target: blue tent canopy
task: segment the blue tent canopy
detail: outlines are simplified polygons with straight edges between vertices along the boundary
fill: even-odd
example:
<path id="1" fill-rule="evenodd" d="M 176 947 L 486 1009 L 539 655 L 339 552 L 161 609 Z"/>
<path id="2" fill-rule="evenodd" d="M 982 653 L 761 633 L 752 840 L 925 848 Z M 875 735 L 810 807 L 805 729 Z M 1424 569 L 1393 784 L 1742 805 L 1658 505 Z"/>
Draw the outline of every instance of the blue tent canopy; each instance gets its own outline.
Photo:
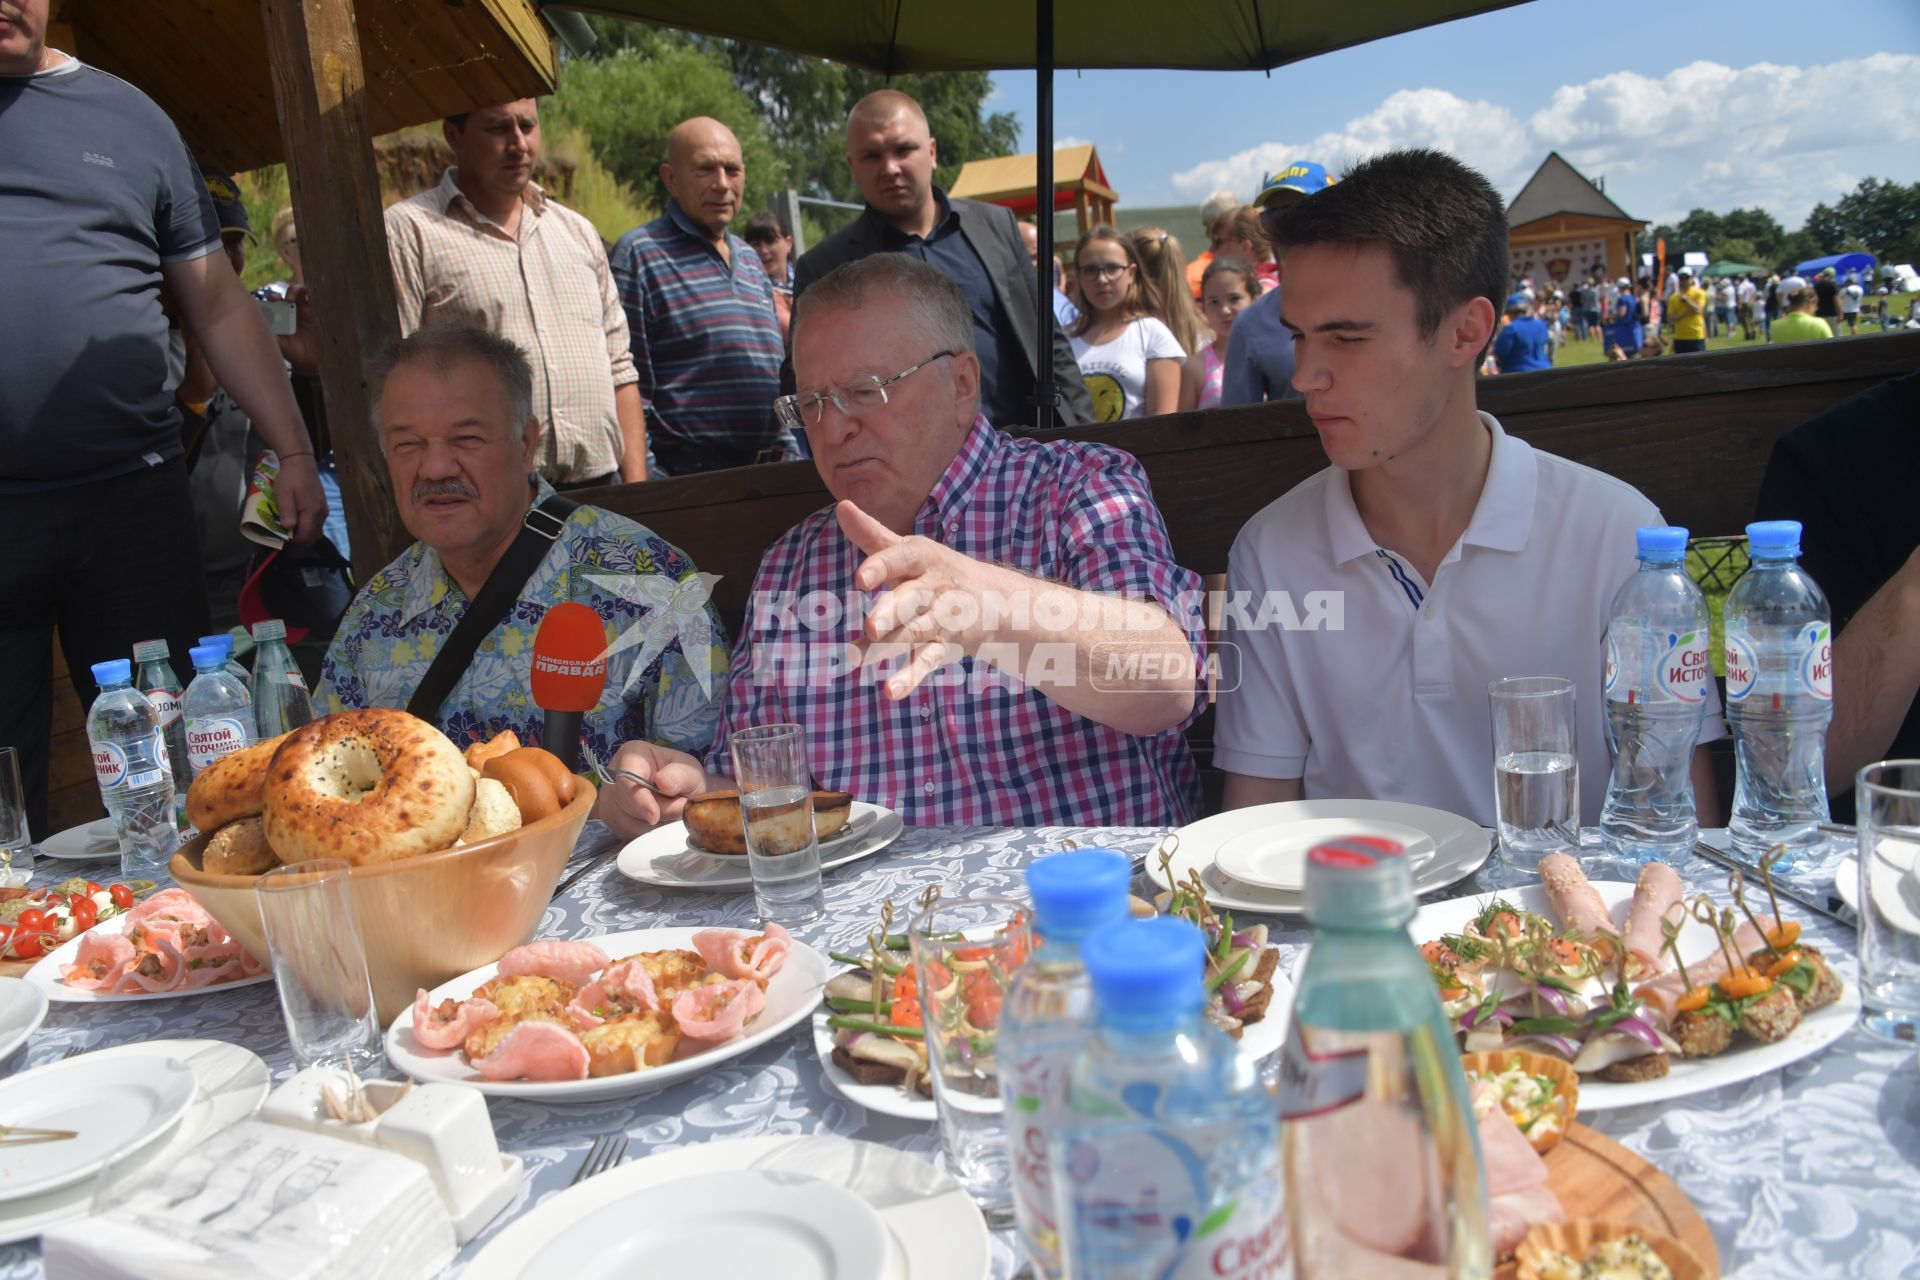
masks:
<path id="1" fill-rule="evenodd" d="M 1878 262 L 1872 254 L 1855 252 L 1823 257 L 1801 262 L 1796 269 L 1797 274 L 1806 277 L 1811 277 L 1831 267 L 1838 276 L 1854 271 L 1870 274 Z"/>

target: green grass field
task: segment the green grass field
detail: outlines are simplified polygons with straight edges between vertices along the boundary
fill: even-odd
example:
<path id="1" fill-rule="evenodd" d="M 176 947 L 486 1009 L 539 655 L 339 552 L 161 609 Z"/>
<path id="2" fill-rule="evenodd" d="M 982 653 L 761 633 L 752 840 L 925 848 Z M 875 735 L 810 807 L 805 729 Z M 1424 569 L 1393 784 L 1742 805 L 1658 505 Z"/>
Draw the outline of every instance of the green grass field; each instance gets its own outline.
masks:
<path id="1" fill-rule="evenodd" d="M 1599 339 L 1591 339 L 1586 341 L 1571 341 L 1555 352 L 1555 366 L 1562 367 L 1604 362 L 1605 353 Z M 1724 336 L 1709 339 L 1709 351 L 1715 351 L 1765 345 L 1763 338 L 1750 343 L 1740 336 L 1737 325 L 1732 337 Z M 1893 294 L 1887 298 L 1889 315 L 1902 318 L 1906 316 L 1913 294 Z M 1861 324 L 1855 337 L 1874 336 L 1883 332 L 1876 321 Z M 1848 338 L 1843 325 L 1836 338 Z"/>

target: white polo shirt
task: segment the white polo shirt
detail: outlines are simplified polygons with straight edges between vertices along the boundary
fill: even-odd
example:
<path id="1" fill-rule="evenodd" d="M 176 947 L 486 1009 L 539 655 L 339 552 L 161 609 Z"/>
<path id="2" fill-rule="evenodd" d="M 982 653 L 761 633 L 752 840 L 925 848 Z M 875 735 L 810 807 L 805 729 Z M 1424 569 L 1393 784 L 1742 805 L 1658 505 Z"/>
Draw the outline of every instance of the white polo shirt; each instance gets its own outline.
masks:
<path id="1" fill-rule="evenodd" d="M 1636 567 L 1636 528 L 1664 523 L 1656 507 L 1631 485 L 1509 437 L 1490 414 L 1480 413 L 1493 439 L 1488 475 L 1471 521 L 1429 584 L 1400 556 L 1376 545 L 1355 507 L 1346 470 L 1331 467 L 1305 480 L 1250 519 L 1229 554 L 1227 639 L 1239 648 L 1226 670 L 1240 681 L 1220 697 L 1215 765 L 1252 778 L 1302 779 L 1307 798 L 1370 798 L 1425 804 L 1493 825 L 1494 813 L 1489 682 L 1506 676 L 1559 675 L 1576 681 L 1582 822 L 1597 822 L 1609 775 L 1601 694 L 1605 627 L 1614 595 Z M 1726 735 L 1717 692 L 1711 688 L 1701 742 Z"/>

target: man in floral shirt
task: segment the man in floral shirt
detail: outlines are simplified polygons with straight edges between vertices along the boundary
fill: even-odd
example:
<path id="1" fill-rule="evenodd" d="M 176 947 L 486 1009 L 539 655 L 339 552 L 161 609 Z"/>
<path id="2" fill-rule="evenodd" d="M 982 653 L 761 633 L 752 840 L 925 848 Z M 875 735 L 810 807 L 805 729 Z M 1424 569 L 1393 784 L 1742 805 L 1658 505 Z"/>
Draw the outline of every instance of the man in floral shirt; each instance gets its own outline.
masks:
<path id="1" fill-rule="evenodd" d="M 1138 461 L 1117 449 L 1074 441 L 1011 438 L 979 417 L 979 368 L 966 301 L 943 273 L 905 254 L 878 254 L 836 268 L 796 301 L 793 355 L 799 392 L 776 403 L 784 424 L 804 430 L 834 503 L 787 531 L 764 556 L 732 665 L 721 731 L 705 760 L 630 742 L 617 760 L 678 798 L 724 781 L 732 731 L 786 721 L 803 725 L 816 784 L 895 809 L 909 824 L 1171 825 L 1197 816 L 1199 779 L 1182 731 L 1205 705 L 1197 674 L 1204 647 L 1199 578 L 1174 563 L 1163 522 Z M 603 815 L 617 830 L 634 830 L 676 815 L 681 808 L 629 784 L 608 788 Z"/>
<path id="2" fill-rule="evenodd" d="M 421 330 L 395 346 L 383 362 L 376 382 L 379 428 L 398 513 L 418 541 L 370 579 L 352 600 L 325 660 L 318 697 L 325 710 L 406 706 L 438 651 L 521 529 L 529 509 L 554 493 L 536 471 L 541 425 L 531 412 L 532 378 L 525 356 L 511 341 L 473 328 Z M 586 740 L 604 759 L 623 741 L 641 739 L 688 751 L 705 751 L 714 736 L 728 655 L 723 629 L 706 598 L 712 579 L 698 574 L 688 556 L 640 524 L 584 504 L 573 511 L 509 611 L 488 635 L 441 705 L 437 723 L 460 748 L 510 728 L 527 744 L 540 744 L 543 714 L 530 697 L 532 644 L 548 606 L 570 600 L 589 605 L 605 622 L 611 651 L 605 694 L 582 724 Z"/>

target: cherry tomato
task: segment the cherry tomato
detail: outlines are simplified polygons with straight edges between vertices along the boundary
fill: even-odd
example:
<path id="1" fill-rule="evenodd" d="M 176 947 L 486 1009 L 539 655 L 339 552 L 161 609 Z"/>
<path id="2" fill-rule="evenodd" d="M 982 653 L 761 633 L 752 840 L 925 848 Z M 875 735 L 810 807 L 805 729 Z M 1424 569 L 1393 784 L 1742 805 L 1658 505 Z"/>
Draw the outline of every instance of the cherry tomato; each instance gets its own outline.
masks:
<path id="1" fill-rule="evenodd" d="M 46 911 L 36 908 L 28 908 L 17 917 L 17 926 L 20 933 L 32 933 L 46 931 L 52 923 Z"/>
<path id="2" fill-rule="evenodd" d="M 969 974 L 964 982 L 964 989 L 968 1020 L 975 1028 L 988 1029 L 996 1027 L 1002 999 L 1002 995 L 990 972 L 982 970 Z"/>
<path id="3" fill-rule="evenodd" d="M 36 959 L 58 948 L 59 940 L 52 932 L 45 930 L 30 930 L 23 927 L 15 929 L 9 953 L 16 959 Z"/>
<path id="4" fill-rule="evenodd" d="M 98 904 L 91 898 L 76 894 L 72 906 L 72 913 L 76 931 L 83 932 L 93 927 L 98 921 Z"/>
<path id="5" fill-rule="evenodd" d="M 102 887 L 99 883 L 89 881 L 86 885 L 86 891 L 88 895 L 92 895 L 101 891 Z"/>
<path id="6" fill-rule="evenodd" d="M 112 903 L 117 908 L 124 910 L 130 909 L 133 904 L 133 892 L 126 884 L 113 884 L 109 890 Z"/>

